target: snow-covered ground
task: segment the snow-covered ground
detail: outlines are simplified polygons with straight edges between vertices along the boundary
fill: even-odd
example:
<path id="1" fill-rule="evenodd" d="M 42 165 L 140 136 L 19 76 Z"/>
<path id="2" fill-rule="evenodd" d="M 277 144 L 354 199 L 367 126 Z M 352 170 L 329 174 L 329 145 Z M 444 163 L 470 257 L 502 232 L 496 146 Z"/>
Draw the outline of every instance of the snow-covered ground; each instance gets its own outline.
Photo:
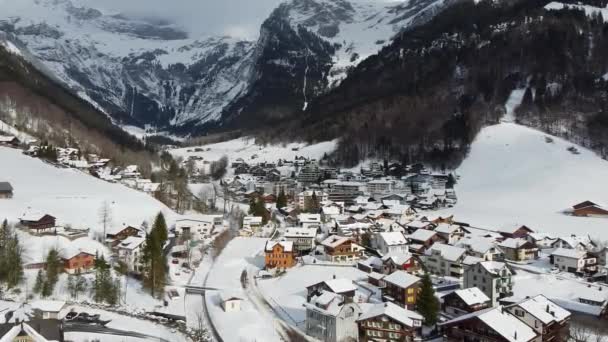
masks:
<path id="1" fill-rule="evenodd" d="M 514 89 L 511 93 L 505 105 L 505 111 L 506 109 L 505 115 L 502 120 L 504 122 L 515 122 L 515 109 L 522 103 L 523 97 L 525 93 L 525 89 Z"/>
<path id="2" fill-rule="evenodd" d="M 337 140 L 324 142 L 311 145 L 307 145 L 303 143 L 293 143 L 282 145 L 268 145 L 264 146 L 256 144 L 253 138 L 246 137 L 218 143 L 206 145 L 198 147 L 191 147 L 176 149 L 170 151 L 173 156 L 187 158 L 190 156 L 202 157 L 205 161 L 215 161 L 226 155 L 231 162 L 241 157 L 247 163 L 270 162 L 276 162 L 280 159 L 289 160 L 293 160 L 297 156 L 301 156 L 318 159 L 322 158 L 325 153 L 329 154 L 336 149 Z M 202 151 L 195 151 L 195 149 L 202 149 Z"/>
<path id="3" fill-rule="evenodd" d="M 260 255 L 264 248 L 267 239 L 249 238 L 237 238 L 231 241 L 216 260 L 209 274 L 207 286 L 217 288 L 221 290 L 217 292 L 208 291 L 206 297 L 209 313 L 222 338 L 226 341 L 265 341 L 269 342 L 281 340 L 275 329 L 275 318 L 267 312 L 258 309 L 257 304 L 249 300 L 241 284 L 241 275 L 244 270 L 252 267 L 258 269 L 264 266 L 263 255 Z M 241 305 L 241 312 L 224 312 L 220 306 L 220 291 L 224 291 L 244 299 Z"/>
<path id="4" fill-rule="evenodd" d="M 584 218 L 565 215 L 563 211 L 573 205 L 588 199 L 599 204 L 608 203 L 608 161 L 603 160 L 593 152 L 580 146 L 575 146 L 581 154 L 573 154 L 566 149 L 574 145 L 558 137 L 551 137 L 552 142 L 545 141 L 548 135 L 533 129 L 511 123 L 503 123 L 487 127 L 479 133 L 471 148 L 470 154 L 456 172 L 460 177 L 455 187 L 459 197 L 456 207 L 433 213 L 437 215 L 455 214 L 456 220 L 469 223 L 474 226 L 493 228 L 514 224 L 524 224 L 540 232 L 551 232 L 559 235 L 586 234 L 603 239 L 608 241 L 608 219 L 600 218 Z"/>
<path id="5" fill-rule="evenodd" d="M 589 16 L 597 14 L 601 14 L 605 22 L 608 22 L 608 8 L 602 8 L 588 5 L 576 4 L 565 4 L 561 2 L 555 2 L 555 1 L 546 5 L 544 9 L 551 10 L 560 10 L 566 8 L 582 10 Z"/>
<path id="6" fill-rule="evenodd" d="M 6 218 L 10 221 L 15 221 L 26 212 L 36 212 L 49 214 L 57 218 L 57 225 L 71 225 L 76 228 L 89 228 L 93 231 L 102 232 L 102 226 L 100 222 L 99 211 L 104 202 L 108 202 L 112 215 L 112 227 L 127 225 L 140 226 L 143 221 L 151 222 L 156 214 L 160 211 L 164 213 L 169 224 L 178 216 L 166 206 L 147 194 L 129 188 L 120 184 L 113 184 L 97 179 L 78 170 L 58 168 L 40 160 L 23 155 L 20 150 L 0 147 L 0 181 L 7 181 L 11 183 L 14 189 L 14 198 L 6 200 L 0 200 L 0 219 Z"/>

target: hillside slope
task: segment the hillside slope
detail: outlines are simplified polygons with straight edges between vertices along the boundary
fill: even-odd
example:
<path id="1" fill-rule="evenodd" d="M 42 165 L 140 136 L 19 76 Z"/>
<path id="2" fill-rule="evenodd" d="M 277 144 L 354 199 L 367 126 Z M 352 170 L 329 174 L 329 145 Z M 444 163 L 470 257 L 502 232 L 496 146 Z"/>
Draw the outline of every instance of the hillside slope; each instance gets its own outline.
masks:
<path id="1" fill-rule="evenodd" d="M 608 161 L 602 159 L 592 151 L 572 144 L 562 139 L 553 137 L 536 130 L 512 123 L 503 123 L 483 128 L 472 144 L 470 154 L 457 170 L 459 180 L 455 188 L 459 196 L 457 206 L 438 214 L 443 215 L 454 214 L 456 220 L 469 223 L 475 226 L 495 228 L 513 224 L 526 225 L 538 231 L 549 232 L 562 235 L 577 234 L 588 234 L 592 237 L 608 240 L 608 219 L 600 218 L 584 218 L 565 215 L 562 211 L 582 201 L 589 200 L 599 204 L 608 202 Z M 574 154 L 566 149 L 574 145 L 581 154 Z M 550 137 L 553 141 L 548 143 L 545 137 Z"/>
<path id="2" fill-rule="evenodd" d="M 80 228 L 89 228 L 93 231 L 102 232 L 102 227 L 100 223 L 99 211 L 104 201 L 108 202 L 112 212 L 112 227 L 118 227 L 124 224 L 138 227 L 145 219 L 149 223 L 160 210 L 167 216 L 168 223 L 172 221 L 176 214 L 160 202 L 145 193 L 130 189 L 123 185 L 109 183 L 90 176 L 74 169 L 61 169 L 45 163 L 40 160 L 23 155 L 20 150 L 0 147 L 0 159 L 2 166 L 0 170 L 0 181 L 7 181 L 11 183 L 14 189 L 14 198 L 0 201 L 0 221 L 5 218 L 14 223 L 24 212 L 34 212 L 47 213 L 56 217 L 58 226 L 68 224 Z"/>

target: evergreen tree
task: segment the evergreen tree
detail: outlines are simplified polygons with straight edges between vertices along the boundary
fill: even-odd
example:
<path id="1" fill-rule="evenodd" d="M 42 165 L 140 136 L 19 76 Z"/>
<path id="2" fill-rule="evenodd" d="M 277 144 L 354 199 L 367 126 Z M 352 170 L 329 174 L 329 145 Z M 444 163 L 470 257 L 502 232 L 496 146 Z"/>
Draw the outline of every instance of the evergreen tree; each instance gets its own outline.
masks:
<path id="1" fill-rule="evenodd" d="M 153 296 L 160 296 L 163 292 L 166 275 L 166 259 L 163 250 L 163 246 L 167 238 L 166 224 L 161 212 L 157 217 L 150 233 L 146 235 L 146 240 L 143 252 L 144 270 L 144 286 L 150 290 Z"/>
<path id="2" fill-rule="evenodd" d="M 6 263 L 5 266 L 6 277 L 5 280 L 8 288 L 12 288 L 16 286 L 20 283 L 23 278 L 22 249 L 19 242 L 17 235 L 13 233 L 13 236 L 8 240 L 7 244 L 2 251 L 3 257 Z"/>
<path id="3" fill-rule="evenodd" d="M 153 230 L 155 230 L 162 244 L 163 243 L 164 244 L 168 238 L 168 234 L 167 225 L 164 216 L 161 211 L 159 212 L 156 217 L 155 221 L 153 225 Z"/>
<path id="4" fill-rule="evenodd" d="M 39 294 L 42 292 L 44 286 L 45 280 L 44 275 L 42 270 L 39 270 L 36 277 L 35 284 L 33 290 L 34 293 Z"/>
<path id="5" fill-rule="evenodd" d="M 318 212 L 320 208 L 320 202 L 317 196 L 315 191 L 313 191 L 311 198 L 312 212 Z"/>
<path id="6" fill-rule="evenodd" d="M 281 188 L 278 195 L 276 205 L 277 209 L 279 209 L 287 206 L 287 198 L 283 187 L 281 187 Z"/>
<path id="7" fill-rule="evenodd" d="M 422 278 L 421 285 L 421 290 L 417 300 L 417 308 L 419 313 L 424 317 L 425 323 L 428 326 L 432 326 L 436 324 L 438 320 L 439 306 L 439 301 L 435 296 L 435 292 L 433 288 L 431 279 L 429 274 L 426 272 Z"/>
<path id="8" fill-rule="evenodd" d="M 114 278 L 111 273 L 111 268 L 102 255 L 101 257 L 97 258 L 95 264 L 95 276 L 94 289 L 93 287 L 95 301 L 100 302 L 105 302 L 111 305 L 117 304 L 118 298 L 118 290 L 119 288 Z"/>

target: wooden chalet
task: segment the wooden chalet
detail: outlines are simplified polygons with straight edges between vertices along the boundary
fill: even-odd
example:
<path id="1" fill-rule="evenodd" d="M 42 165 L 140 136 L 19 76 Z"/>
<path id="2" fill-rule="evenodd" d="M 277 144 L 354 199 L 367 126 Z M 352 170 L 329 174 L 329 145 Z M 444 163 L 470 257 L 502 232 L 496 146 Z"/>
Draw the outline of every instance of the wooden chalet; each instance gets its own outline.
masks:
<path id="1" fill-rule="evenodd" d="M 409 309 L 414 309 L 416 306 L 417 300 L 420 290 L 421 279 L 404 271 L 397 271 L 383 278 L 385 286 L 382 290 L 382 297 L 383 301 L 392 302 L 402 307 Z"/>
<path id="2" fill-rule="evenodd" d="M 38 232 L 53 228 L 56 226 L 56 218 L 48 214 L 26 214 L 19 219 L 21 225 L 31 230 Z"/>
<path id="3" fill-rule="evenodd" d="M 573 206 L 572 211 L 573 216 L 586 217 L 608 217 L 608 209 L 593 202 L 589 201 L 585 201 L 580 203 Z"/>

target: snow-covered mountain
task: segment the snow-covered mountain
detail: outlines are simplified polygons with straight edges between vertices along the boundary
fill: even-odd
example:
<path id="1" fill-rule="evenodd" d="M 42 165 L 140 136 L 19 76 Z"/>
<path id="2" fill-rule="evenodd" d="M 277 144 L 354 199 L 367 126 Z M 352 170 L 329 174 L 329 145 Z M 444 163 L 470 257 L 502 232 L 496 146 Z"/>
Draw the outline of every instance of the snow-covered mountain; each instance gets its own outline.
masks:
<path id="1" fill-rule="evenodd" d="M 408 26 L 424 20 L 443 7 L 446 0 L 290 0 L 280 5 L 263 24 L 258 41 L 217 35 L 197 36 L 168 20 L 130 15 L 104 8 L 104 1 L 88 2 L 77 0 L 20 0 L 17 4 L 4 7 L 0 17 L 0 30 L 8 34 L 14 42 L 39 60 L 44 67 L 76 93 L 110 115 L 115 122 L 142 127 L 146 126 L 186 133 L 207 123 L 222 123 L 223 118 L 232 118 L 272 107 L 271 112 L 288 110 L 286 115 L 304 109 L 310 99 L 340 83 L 349 69 L 387 44 L 396 33 Z M 274 85 L 280 86 L 286 93 L 276 91 Z"/>

